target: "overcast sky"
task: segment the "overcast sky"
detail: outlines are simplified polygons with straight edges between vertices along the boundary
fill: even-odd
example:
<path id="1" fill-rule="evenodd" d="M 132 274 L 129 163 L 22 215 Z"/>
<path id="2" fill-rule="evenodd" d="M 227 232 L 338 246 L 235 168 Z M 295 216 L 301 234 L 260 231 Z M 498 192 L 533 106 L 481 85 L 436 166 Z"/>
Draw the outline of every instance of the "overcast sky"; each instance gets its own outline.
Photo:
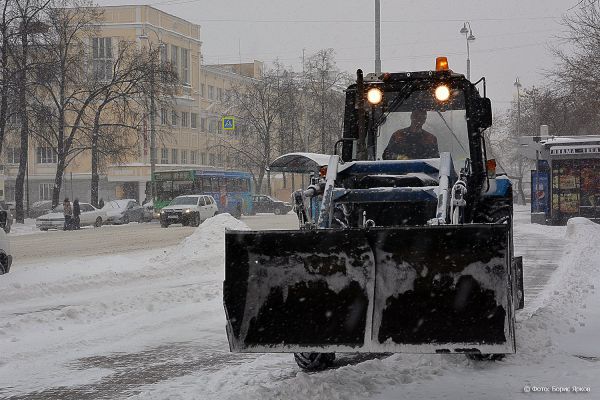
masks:
<path id="1" fill-rule="evenodd" d="M 507 108 L 515 92 L 513 84 L 517 75 L 524 86 L 538 85 L 544 82 L 543 69 L 552 67 L 550 47 L 557 42 L 562 30 L 560 23 L 562 15 L 580 0 L 381 0 L 381 48 L 382 70 L 391 72 L 434 69 L 436 55 L 447 55 L 452 70 L 466 74 L 466 39 L 459 33 L 464 21 L 470 21 L 476 40 L 471 43 L 471 75 L 473 81 L 485 75 L 488 83 L 488 95 L 497 109 Z M 268 63 L 277 58 L 283 63 L 301 71 L 302 50 L 309 54 L 323 48 L 335 48 L 339 68 L 353 73 L 360 67 L 366 72 L 374 71 L 374 0 L 221 0 L 217 1 L 197 0 L 158 0 L 154 3 L 135 0 L 97 0 L 102 5 L 135 4 L 150 4 L 162 10 L 201 25 L 201 35 L 205 63 L 230 63 L 240 61 L 245 62 L 257 59 Z"/>

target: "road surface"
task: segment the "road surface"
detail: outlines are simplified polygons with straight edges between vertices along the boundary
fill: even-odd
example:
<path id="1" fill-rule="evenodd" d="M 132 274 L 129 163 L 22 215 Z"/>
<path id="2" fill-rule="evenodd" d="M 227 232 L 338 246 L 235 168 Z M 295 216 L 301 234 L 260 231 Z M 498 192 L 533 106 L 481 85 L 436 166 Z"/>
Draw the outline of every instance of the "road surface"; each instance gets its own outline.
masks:
<path id="1" fill-rule="evenodd" d="M 100 228 L 89 227 L 76 231 L 51 231 L 25 235 L 10 236 L 15 268 L 21 263 L 30 263 L 42 259 L 63 257 L 67 258 L 114 254 L 154 248 L 161 248 L 174 245 L 193 232 L 195 228 L 182 226 L 178 224 L 169 226 L 169 228 L 161 228 L 157 222 L 151 223 L 132 223 L 121 226 L 104 226 Z M 293 229 L 297 227 L 297 218 L 295 214 L 289 213 L 285 215 L 260 214 L 256 216 L 245 216 L 241 219 L 252 229 Z"/>

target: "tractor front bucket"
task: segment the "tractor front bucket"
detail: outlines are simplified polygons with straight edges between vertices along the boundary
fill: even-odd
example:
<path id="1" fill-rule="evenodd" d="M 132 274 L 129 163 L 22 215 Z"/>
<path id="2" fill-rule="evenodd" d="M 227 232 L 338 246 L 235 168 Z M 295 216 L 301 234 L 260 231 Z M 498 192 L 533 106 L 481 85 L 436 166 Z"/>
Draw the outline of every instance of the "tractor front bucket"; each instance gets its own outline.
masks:
<path id="1" fill-rule="evenodd" d="M 226 236 L 224 302 L 227 319 L 227 332 L 231 350 L 239 352 L 312 352 L 511 353 L 515 352 L 513 291 L 514 269 L 509 252 L 509 226 L 504 224 L 459 225 L 336 230 L 332 229 L 301 231 L 227 231 Z"/>

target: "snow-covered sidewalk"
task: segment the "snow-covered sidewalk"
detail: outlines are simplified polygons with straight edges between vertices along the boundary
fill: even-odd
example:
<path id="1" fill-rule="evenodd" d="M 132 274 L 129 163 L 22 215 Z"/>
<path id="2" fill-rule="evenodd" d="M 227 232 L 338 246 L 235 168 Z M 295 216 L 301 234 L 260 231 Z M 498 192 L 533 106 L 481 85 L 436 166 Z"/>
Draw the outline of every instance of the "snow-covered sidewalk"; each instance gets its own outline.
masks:
<path id="1" fill-rule="evenodd" d="M 347 355 L 338 361 L 335 369 L 309 374 L 300 371 L 289 354 L 246 355 L 228 353 L 222 297 L 225 228 L 247 229 L 246 225 L 225 214 L 208 220 L 179 245 L 172 248 L 24 266 L 0 278 L 0 397 L 31 398 L 76 398 L 203 399 L 377 399 L 428 398 L 495 399 L 545 397 L 543 393 L 525 393 L 544 387 L 590 387 L 592 393 L 568 394 L 559 397 L 595 398 L 600 390 L 600 345 L 600 253 L 595 247 L 600 241 L 600 226 L 583 219 L 572 219 L 567 227 L 546 227 L 528 224 L 524 217 L 518 221 L 515 234 L 517 251 L 524 241 L 545 238 L 563 246 L 564 250 L 546 284 L 517 317 L 517 353 L 500 362 L 474 362 L 461 355 Z"/>

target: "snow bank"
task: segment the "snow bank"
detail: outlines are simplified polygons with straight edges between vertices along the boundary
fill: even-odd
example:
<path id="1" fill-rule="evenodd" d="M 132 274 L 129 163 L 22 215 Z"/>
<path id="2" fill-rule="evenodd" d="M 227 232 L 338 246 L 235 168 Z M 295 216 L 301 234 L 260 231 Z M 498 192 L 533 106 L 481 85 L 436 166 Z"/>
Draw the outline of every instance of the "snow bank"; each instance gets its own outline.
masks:
<path id="1" fill-rule="evenodd" d="M 13 221 L 11 228 L 10 236 L 16 236 L 43 233 L 36 226 L 36 219 L 26 218 L 23 224 L 17 223 Z"/>
<path id="2" fill-rule="evenodd" d="M 536 351 L 548 351 L 595 357 L 600 356 L 600 339 L 596 336 L 600 329 L 600 293 L 596 292 L 600 285 L 600 252 L 598 248 L 600 241 L 600 226 L 585 218 L 573 218 L 568 221 L 564 237 L 567 243 L 565 251 L 559 267 L 552 275 L 546 287 L 536 301 L 537 307 L 533 310 L 522 314 L 517 327 L 518 342 L 534 355 Z"/>
<path id="3" fill-rule="evenodd" d="M 97 381 L 111 371 L 87 369 L 88 373 L 77 374 L 81 379 L 77 382 L 64 378 L 73 375 L 69 365 L 85 357 L 103 354 L 141 351 L 145 348 L 169 343 L 192 342 L 214 327 L 219 327 L 218 336 L 224 339 L 224 320 L 221 298 L 222 278 L 224 262 L 224 233 L 226 229 L 249 229 L 246 225 L 227 214 L 221 214 L 206 221 L 178 245 L 167 249 L 150 249 L 140 252 L 97 257 L 80 258 L 68 261 L 50 261 L 43 265 L 23 266 L 0 278 L 0 388 L 0 397 L 4 397 L 1 388 L 11 387 L 11 393 L 28 393 L 43 388 Z"/>
<path id="4" fill-rule="evenodd" d="M 174 250 L 171 253 L 183 258 L 196 259 L 205 255 L 210 251 L 213 254 L 224 255 L 224 244 L 225 230 L 250 230 L 250 228 L 243 222 L 233 217 L 227 213 L 223 213 L 208 219 L 203 223 Z"/>

